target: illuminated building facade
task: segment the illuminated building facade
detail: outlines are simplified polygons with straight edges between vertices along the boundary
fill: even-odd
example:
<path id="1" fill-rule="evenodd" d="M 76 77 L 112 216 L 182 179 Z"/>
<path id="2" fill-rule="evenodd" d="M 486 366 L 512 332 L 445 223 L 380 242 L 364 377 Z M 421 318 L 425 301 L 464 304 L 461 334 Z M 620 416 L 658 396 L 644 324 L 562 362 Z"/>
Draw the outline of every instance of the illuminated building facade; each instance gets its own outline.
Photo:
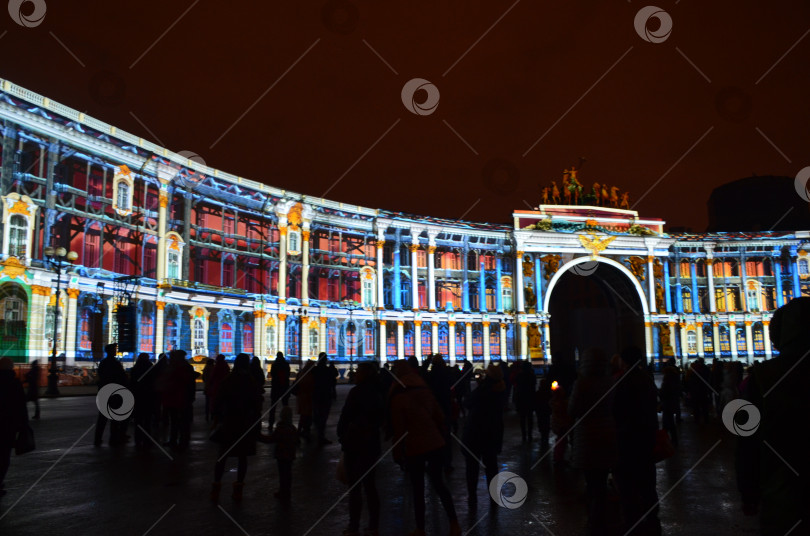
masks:
<path id="1" fill-rule="evenodd" d="M 136 308 L 136 349 L 123 355 L 126 360 L 143 351 L 154 355 L 182 347 L 197 361 L 208 356 L 246 352 L 268 360 L 279 350 L 295 361 L 323 353 L 340 362 L 374 358 L 384 360 L 440 352 L 452 361 L 532 358 L 537 363 L 557 353 L 575 353 L 602 339 L 610 349 L 633 342 L 645 347 L 650 358 L 716 356 L 749 360 L 773 355 L 765 330 L 774 309 L 796 295 L 808 295 L 808 232 L 743 234 L 669 235 L 660 220 L 639 218 L 635 211 L 601 207 L 544 205 L 533 211 L 515 211 L 512 225 L 486 224 L 406 215 L 296 194 L 216 170 L 0 79 L 2 240 L 0 255 L 0 352 L 20 362 L 49 359 L 55 330 L 58 350 L 68 366 L 91 366 L 102 345 L 117 339 L 115 309 L 128 303 Z M 43 259 L 45 246 L 75 251 L 79 256 L 63 281 L 56 315 L 56 276 Z M 599 332 L 606 318 L 618 328 Z M 567 317 L 575 304 L 585 316 Z"/>

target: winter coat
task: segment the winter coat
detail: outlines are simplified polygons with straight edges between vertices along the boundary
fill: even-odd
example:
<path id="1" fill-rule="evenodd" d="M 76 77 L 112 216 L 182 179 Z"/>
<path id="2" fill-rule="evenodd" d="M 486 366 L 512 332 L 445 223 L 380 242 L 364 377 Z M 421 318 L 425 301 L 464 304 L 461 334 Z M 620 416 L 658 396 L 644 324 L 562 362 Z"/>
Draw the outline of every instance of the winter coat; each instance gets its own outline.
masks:
<path id="1" fill-rule="evenodd" d="M 625 377 L 620 378 L 614 390 L 614 416 L 616 423 L 618 450 L 619 448 L 618 465 L 624 467 L 640 467 L 646 464 L 654 464 L 653 453 L 658 428 L 657 405 L 657 390 L 654 382 L 647 372 L 636 365 L 625 372 Z"/>
<path id="2" fill-rule="evenodd" d="M 583 470 L 608 469 L 614 466 L 617 460 L 616 426 L 613 413 L 613 380 L 609 375 L 595 377 L 581 377 L 574 384 L 568 406 L 568 413 L 577 424 L 573 429 L 573 465 Z"/>
<path id="3" fill-rule="evenodd" d="M 313 415 L 313 394 L 315 383 L 311 362 L 308 362 L 303 369 L 298 375 L 292 390 L 297 399 L 297 408 L 299 415 L 308 417 Z"/>
<path id="4" fill-rule="evenodd" d="M 169 362 L 168 367 L 163 371 L 163 376 L 159 381 L 159 389 L 161 392 L 161 402 L 164 407 L 172 409 L 183 409 L 192 405 L 195 395 L 196 386 L 195 381 L 195 372 L 192 366 L 186 360 L 181 360 L 176 362 Z"/>
<path id="5" fill-rule="evenodd" d="M 343 451 L 348 454 L 354 454 L 368 458 L 376 459 L 381 454 L 381 428 L 384 415 L 383 399 L 376 381 L 368 380 L 357 385 L 351 389 L 347 397 L 337 424 L 337 434 Z"/>
<path id="6" fill-rule="evenodd" d="M 681 384 L 679 371 L 675 367 L 668 366 L 664 368 L 664 373 L 659 393 L 661 401 L 661 407 L 664 412 L 677 412 L 680 406 Z"/>
<path id="7" fill-rule="evenodd" d="M 287 461 L 293 461 L 296 456 L 296 451 L 298 447 L 298 432 L 296 427 L 289 423 L 280 422 L 276 426 L 275 430 L 269 435 L 268 440 L 275 443 L 274 457 L 278 460 Z"/>
<path id="8" fill-rule="evenodd" d="M 426 384 L 416 371 L 411 371 L 399 378 L 402 384 L 394 383 L 390 397 L 390 416 L 393 429 L 393 442 L 396 446 L 394 450 L 395 459 L 401 460 L 430 452 L 443 447 L 445 443 L 443 430 L 445 425 L 443 414 L 435 398 Z M 405 438 L 399 441 L 406 434 Z"/>
<path id="9" fill-rule="evenodd" d="M 466 397 L 465 406 L 467 410 L 462 437 L 463 443 L 478 457 L 484 454 L 499 454 L 502 447 L 504 429 L 503 418 L 503 405 L 506 394 L 504 381 L 497 381 L 486 375 L 479 385 Z"/>
<path id="10" fill-rule="evenodd" d="M 9 448 L 14 446 L 17 435 L 28 422 L 25 393 L 22 385 L 15 375 L 14 370 L 0 370 L 0 447 Z"/>
<path id="11" fill-rule="evenodd" d="M 533 369 L 529 367 L 521 370 L 515 375 L 514 394 L 514 403 L 518 412 L 531 412 L 534 408 L 535 402 L 536 376 Z"/>
<path id="12" fill-rule="evenodd" d="M 262 397 L 254 378 L 248 369 L 237 372 L 231 373 L 222 383 L 219 393 L 215 401 L 215 414 L 219 416 L 217 424 L 220 428 L 219 439 L 221 454 L 233 446 L 227 455 L 232 456 L 254 455 L 256 451 L 255 443 L 259 433 L 258 423 L 261 417 L 261 411 Z"/>

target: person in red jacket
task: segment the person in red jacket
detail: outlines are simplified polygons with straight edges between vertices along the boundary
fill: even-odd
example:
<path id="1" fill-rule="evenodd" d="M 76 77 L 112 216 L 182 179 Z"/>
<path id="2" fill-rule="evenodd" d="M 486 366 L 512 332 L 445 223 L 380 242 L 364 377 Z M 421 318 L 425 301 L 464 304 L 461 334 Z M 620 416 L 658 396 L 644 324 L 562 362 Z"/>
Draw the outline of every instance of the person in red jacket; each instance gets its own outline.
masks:
<path id="1" fill-rule="evenodd" d="M 405 466 L 411 479 L 416 526 L 413 536 L 423 536 L 425 527 L 425 512 L 424 479 L 426 471 L 435 492 L 439 497 L 450 522 L 450 536 L 461 535 L 461 530 L 458 521 L 452 497 L 444 481 L 442 476 L 444 437 L 443 427 L 446 426 L 441 408 L 425 382 L 416 371 L 405 361 L 396 361 L 393 375 L 401 381 L 393 385 L 390 397 L 390 417 L 393 430 L 394 458 L 397 463 Z"/>

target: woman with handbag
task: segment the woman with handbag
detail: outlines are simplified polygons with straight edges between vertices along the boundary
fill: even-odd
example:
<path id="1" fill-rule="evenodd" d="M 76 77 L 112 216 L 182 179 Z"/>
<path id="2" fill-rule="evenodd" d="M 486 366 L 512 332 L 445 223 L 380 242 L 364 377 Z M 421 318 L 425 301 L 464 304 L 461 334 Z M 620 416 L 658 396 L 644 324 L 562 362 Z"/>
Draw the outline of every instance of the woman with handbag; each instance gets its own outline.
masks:
<path id="1" fill-rule="evenodd" d="M 25 393 L 22 385 L 15 375 L 11 358 L 3 357 L 0 361 L 0 496 L 5 494 L 3 483 L 10 465 L 10 458 L 12 450 L 18 444 L 18 436 L 21 432 L 29 430 L 28 425 L 28 418 Z"/>

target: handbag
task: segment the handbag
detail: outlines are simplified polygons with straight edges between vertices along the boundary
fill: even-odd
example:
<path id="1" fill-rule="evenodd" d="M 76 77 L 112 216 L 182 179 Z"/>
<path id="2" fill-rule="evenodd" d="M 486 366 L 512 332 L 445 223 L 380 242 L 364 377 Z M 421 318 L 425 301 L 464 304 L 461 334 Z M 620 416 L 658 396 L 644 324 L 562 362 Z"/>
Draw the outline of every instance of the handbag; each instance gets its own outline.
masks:
<path id="1" fill-rule="evenodd" d="M 657 463 L 673 456 L 676 451 L 670 440 L 668 432 L 663 429 L 658 429 L 656 432 L 656 440 L 653 452 L 654 461 Z"/>
<path id="2" fill-rule="evenodd" d="M 36 449 L 33 429 L 27 423 L 19 433 L 15 443 L 15 451 L 16 455 L 23 455 Z"/>

